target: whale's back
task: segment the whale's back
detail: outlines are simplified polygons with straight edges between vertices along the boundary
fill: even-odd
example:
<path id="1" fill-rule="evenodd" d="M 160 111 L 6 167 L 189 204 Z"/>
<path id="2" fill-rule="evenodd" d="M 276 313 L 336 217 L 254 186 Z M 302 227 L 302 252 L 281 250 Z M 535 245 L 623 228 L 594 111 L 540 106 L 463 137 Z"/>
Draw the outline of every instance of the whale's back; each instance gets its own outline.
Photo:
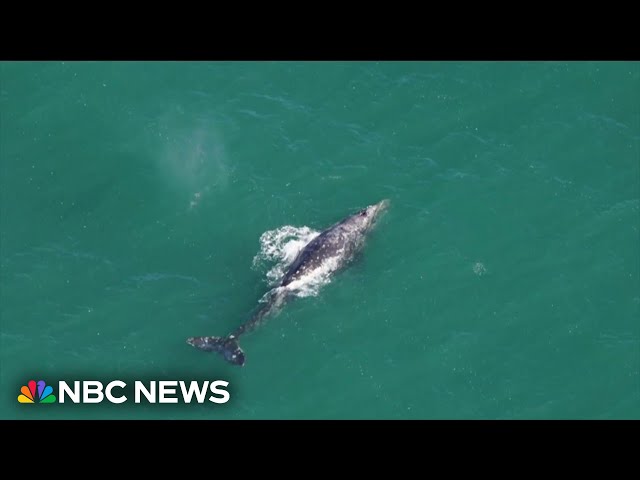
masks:
<path id="1" fill-rule="evenodd" d="M 333 267 L 339 267 L 348 257 L 352 251 L 351 244 L 354 240 L 350 234 L 342 228 L 342 224 L 338 224 L 321 233 L 302 249 L 296 258 L 288 268 L 282 280 L 281 285 L 285 286 L 307 275 L 316 270 L 327 267 L 330 262 Z"/>

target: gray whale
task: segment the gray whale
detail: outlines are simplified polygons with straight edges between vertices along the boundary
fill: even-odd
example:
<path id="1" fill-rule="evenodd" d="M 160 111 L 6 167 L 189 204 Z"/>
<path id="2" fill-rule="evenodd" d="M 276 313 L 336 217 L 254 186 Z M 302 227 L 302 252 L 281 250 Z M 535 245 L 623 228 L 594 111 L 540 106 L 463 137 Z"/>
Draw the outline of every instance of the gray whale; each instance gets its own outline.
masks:
<path id="1" fill-rule="evenodd" d="M 209 336 L 193 337 L 187 338 L 187 343 L 198 349 L 208 352 L 220 353 L 226 361 L 234 365 L 243 366 L 245 362 L 245 355 L 238 342 L 240 336 L 255 329 L 268 317 L 279 311 L 290 297 L 297 281 L 301 281 L 320 270 L 331 275 L 343 269 L 363 247 L 365 239 L 389 204 L 388 199 L 366 207 L 336 223 L 323 231 L 303 248 L 288 268 L 277 286 L 268 292 L 265 304 L 254 313 L 251 318 L 225 337 Z"/>

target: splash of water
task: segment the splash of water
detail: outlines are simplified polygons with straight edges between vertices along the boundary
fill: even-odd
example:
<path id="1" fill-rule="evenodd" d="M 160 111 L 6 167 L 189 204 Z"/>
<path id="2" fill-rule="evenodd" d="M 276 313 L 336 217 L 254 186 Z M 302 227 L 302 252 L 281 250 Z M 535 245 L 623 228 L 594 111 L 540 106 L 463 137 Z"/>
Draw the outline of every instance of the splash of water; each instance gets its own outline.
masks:
<path id="1" fill-rule="evenodd" d="M 289 265 L 293 262 L 300 251 L 320 233 L 308 227 L 296 227 L 287 225 L 274 230 L 270 230 L 263 233 L 260 238 L 260 250 L 253 259 L 253 267 L 260 270 L 271 263 L 271 267 L 266 273 L 266 275 L 269 285 L 274 285 L 281 279 Z"/>
<path id="2" fill-rule="evenodd" d="M 295 281 L 285 287 L 276 287 L 288 268 L 303 248 L 321 233 L 305 226 L 297 227 L 287 225 L 274 230 L 270 230 L 263 233 L 260 238 L 260 249 L 253 259 L 253 268 L 259 270 L 266 270 L 265 274 L 268 285 L 278 288 L 285 288 L 296 296 L 304 297 L 317 295 L 321 287 L 329 282 L 330 274 L 338 267 L 338 258 L 326 260 L 322 268 L 318 269 L 301 279 Z M 273 292 L 273 290 L 263 297 L 262 301 L 266 301 Z"/>
<path id="3" fill-rule="evenodd" d="M 321 288 L 330 282 L 332 273 L 338 269 L 340 262 L 339 256 L 328 258 L 323 262 L 321 267 L 314 270 L 306 274 L 302 277 L 292 282 L 285 287 L 292 293 L 299 297 L 317 296 Z"/>

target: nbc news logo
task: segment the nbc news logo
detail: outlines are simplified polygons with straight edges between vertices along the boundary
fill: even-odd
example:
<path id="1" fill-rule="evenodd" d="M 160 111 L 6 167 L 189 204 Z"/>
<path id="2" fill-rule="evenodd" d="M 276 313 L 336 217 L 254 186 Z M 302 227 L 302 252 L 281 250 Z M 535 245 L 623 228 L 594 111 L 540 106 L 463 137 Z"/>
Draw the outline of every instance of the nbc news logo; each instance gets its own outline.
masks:
<path id="1" fill-rule="evenodd" d="M 26 386 L 21 387 L 18 402 L 23 404 L 44 403 L 73 403 L 94 404 L 101 403 L 106 399 L 110 404 L 123 404 L 132 396 L 135 404 L 146 403 L 154 404 L 158 403 L 162 404 L 193 403 L 201 403 L 209 402 L 222 405 L 230 400 L 230 394 L 225 388 L 229 383 L 221 380 L 200 382 L 194 381 L 189 382 L 181 381 L 153 381 L 149 382 L 135 381 L 132 389 L 127 389 L 127 384 L 119 380 L 114 380 L 103 386 L 102 382 L 92 380 L 76 381 L 72 382 L 73 387 L 63 380 L 58 382 L 59 401 L 53 393 L 53 387 L 46 385 L 44 380 L 36 381 L 31 379 Z M 126 396 L 128 390 L 130 397 Z"/>

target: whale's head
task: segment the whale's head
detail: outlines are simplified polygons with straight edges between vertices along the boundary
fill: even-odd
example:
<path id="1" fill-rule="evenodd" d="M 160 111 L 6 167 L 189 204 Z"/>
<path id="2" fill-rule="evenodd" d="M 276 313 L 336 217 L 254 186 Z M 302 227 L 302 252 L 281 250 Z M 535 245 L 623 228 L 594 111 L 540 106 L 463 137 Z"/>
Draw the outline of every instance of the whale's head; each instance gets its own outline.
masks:
<path id="1" fill-rule="evenodd" d="M 363 233 L 366 233 L 372 229 L 388 208 L 390 200 L 386 199 L 375 204 L 365 207 L 352 216 L 351 219 Z"/>

